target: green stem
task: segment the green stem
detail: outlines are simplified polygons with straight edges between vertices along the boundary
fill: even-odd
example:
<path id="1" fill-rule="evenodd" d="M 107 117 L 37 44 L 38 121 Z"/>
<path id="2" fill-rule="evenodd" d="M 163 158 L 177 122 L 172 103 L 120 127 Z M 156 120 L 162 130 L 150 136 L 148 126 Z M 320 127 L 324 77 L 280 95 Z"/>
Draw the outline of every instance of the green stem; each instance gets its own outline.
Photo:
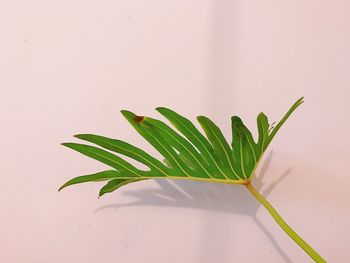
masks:
<path id="1" fill-rule="evenodd" d="M 260 203 L 264 206 L 279 225 L 304 251 L 312 258 L 315 262 L 320 263 L 326 262 L 318 253 L 299 236 L 282 218 L 267 200 L 252 186 L 250 182 L 244 185 L 248 188 L 248 189 Z"/>

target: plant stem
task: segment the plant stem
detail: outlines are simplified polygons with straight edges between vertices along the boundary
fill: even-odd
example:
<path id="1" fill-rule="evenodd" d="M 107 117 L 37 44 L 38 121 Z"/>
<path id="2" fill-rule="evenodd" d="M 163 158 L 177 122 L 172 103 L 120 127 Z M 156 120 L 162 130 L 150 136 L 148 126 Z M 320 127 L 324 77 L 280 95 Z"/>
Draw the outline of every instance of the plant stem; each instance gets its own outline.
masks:
<path id="1" fill-rule="evenodd" d="M 279 225 L 304 251 L 312 258 L 315 262 L 320 263 L 326 262 L 318 253 L 299 236 L 282 218 L 267 200 L 252 186 L 250 182 L 244 185 L 248 188 L 248 189 L 260 203 L 264 206 Z"/>

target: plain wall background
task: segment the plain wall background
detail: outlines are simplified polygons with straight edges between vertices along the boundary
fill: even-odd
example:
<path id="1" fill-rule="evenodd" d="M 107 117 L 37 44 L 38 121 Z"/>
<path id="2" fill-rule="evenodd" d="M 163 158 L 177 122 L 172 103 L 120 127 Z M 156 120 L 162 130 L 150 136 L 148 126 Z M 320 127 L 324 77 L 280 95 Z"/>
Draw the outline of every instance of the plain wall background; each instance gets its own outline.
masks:
<path id="1" fill-rule="evenodd" d="M 58 194 L 57 188 L 69 178 L 102 170 L 104 166 L 59 145 L 66 141 L 75 141 L 71 135 L 78 133 L 95 133 L 123 139 L 146 149 L 151 149 L 118 112 L 125 108 L 142 114 L 160 117 L 153 109 L 161 105 L 170 107 L 194 120 L 195 115 L 204 114 L 210 116 L 230 135 L 230 115 L 240 115 L 255 132 L 255 116 L 262 110 L 273 120 L 278 120 L 298 97 L 305 96 L 305 102 L 291 118 L 275 139 L 261 165 L 254 183 L 293 228 L 330 262 L 349 262 L 350 180 L 349 104 L 350 62 L 350 2 L 345 0 L 327 1 L 246 1 L 240 0 L 200 1 L 140 0 L 118 1 L 45 1 L 41 0 L 0 2 L 0 116 L 1 126 L 0 169 L 1 173 L 0 196 L 0 262 L 12 263 L 141 262 L 163 263 L 262 262 L 311 262 L 307 255 L 293 243 L 243 187 L 189 182 L 147 181 L 129 185 L 98 200 L 99 183 L 71 187 Z"/>

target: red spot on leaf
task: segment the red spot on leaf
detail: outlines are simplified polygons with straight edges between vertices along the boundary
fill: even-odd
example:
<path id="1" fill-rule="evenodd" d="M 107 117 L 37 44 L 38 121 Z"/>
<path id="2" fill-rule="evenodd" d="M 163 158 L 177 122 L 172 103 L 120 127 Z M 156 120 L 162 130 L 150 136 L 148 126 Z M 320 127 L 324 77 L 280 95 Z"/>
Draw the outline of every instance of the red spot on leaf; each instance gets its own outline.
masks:
<path id="1" fill-rule="evenodd" d="M 133 119 L 138 123 L 141 123 L 143 121 L 144 117 L 145 116 L 137 116 Z"/>

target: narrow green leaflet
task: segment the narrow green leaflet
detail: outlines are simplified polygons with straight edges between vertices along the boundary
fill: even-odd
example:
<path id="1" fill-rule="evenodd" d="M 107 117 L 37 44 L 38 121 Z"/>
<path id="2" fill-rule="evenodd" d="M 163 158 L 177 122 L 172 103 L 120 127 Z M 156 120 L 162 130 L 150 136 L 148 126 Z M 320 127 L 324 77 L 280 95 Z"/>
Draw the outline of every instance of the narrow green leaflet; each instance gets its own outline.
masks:
<path id="1" fill-rule="evenodd" d="M 260 153 L 258 146 L 255 142 L 251 133 L 247 127 L 243 123 L 241 119 L 237 116 L 233 116 L 231 119 L 232 131 L 232 151 L 234 162 L 234 167 L 237 167 L 238 173 L 246 179 L 247 179 L 251 176 L 256 164 L 258 163 Z"/>
<path id="2" fill-rule="evenodd" d="M 230 179 L 243 180 L 244 178 L 240 176 L 236 169 L 239 167 L 234 167 L 233 162 L 233 158 L 232 151 L 224 136 L 218 126 L 212 121 L 208 118 L 204 116 L 200 116 L 196 118 L 200 124 L 205 132 L 214 149 L 214 151 L 221 163 L 222 168 L 225 172 L 226 176 L 230 178 Z"/>
<path id="3" fill-rule="evenodd" d="M 270 132 L 269 137 L 266 144 L 266 148 L 268 146 L 276 134 L 282 126 L 294 111 L 304 102 L 304 98 L 302 97 L 296 101 L 284 116 L 277 124 L 275 127 L 270 130 L 271 134 Z"/>
<path id="4" fill-rule="evenodd" d="M 269 130 L 269 125 L 267 116 L 263 113 L 262 112 L 258 115 L 257 119 L 258 135 L 258 142 L 259 156 L 263 154 L 267 147 L 268 138 Z"/>
<path id="5" fill-rule="evenodd" d="M 108 193 L 110 193 L 127 184 L 140 181 L 146 179 L 115 179 L 111 180 L 104 186 L 100 189 L 99 196 L 100 197 L 105 194 Z"/>
<path id="6" fill-rule="evenodd" d="M 88 175 L 85 175 L 74 178 L 68 181 L 58 189 L 61 190 L 66 187 L 72 185 L 81 183 L 86 182 L 93 182 L 104 181 L 114 179 L 120 177 L 120 173 L 118 171 L 112 170 L 106 170 L 108 171 L 104 171 Z"/>
<path id="7" fill-rule="evenodd" d="M 92 146 L 83 144 L 73 143 L 65 143 L 61 145 L 63 145 L 79 152 L 87 156 L 106 164 L 112 167 L 121 172 L 128 172 L 130 176 L 136 177 L 138 176 L 142 176 L 139 169 L 138 169 L 131 164 L 119 157 L 110 153 L 109 152 L 99 148 Z"/>
<path id="8" fill-rule="evenodd" d="M 125 110 L 121 111 L 123 115 L 136 131 L 156 149 L 164 158 L 164 162 L 160 161 L 141 149 L 123 141 L 93 134 L 79 134 L 74 137 L 97 146 L 75 143 L 64 143 L 63 145 L 105 164 L 115 169 L 89 175 L 79 176 L 70 180 L 60 187 L 60 190 L 70 185 L 88 182 L 108 181 L 106 185 L 101 189 L 100 195 L 111 192 L 126 184 L 142 180 L 159 178 L 191 180 L 235 184 L 245 184 L 249 183 L 263 154 L 275 135 L 296 108 L 303 102 L 303 98 L 299 98 L 274 128 L 269 125 L 267 117 L 264 113 L 260 113 L 257 118 L 258 138 L 256 143 L 252 134 L 239 117 L 234 115 L 231 119 L 232 133 L 232 144 L 228 143 L 220 129 L 212 120 L 204 116 L 196 117 L 204 132 L 199 131 L 191 121 L 172 110 L 162 107 L 156 108 L 172 125 L 174 129 L 162 121 L 150 117 L 140 116 Z M 148 169 L 139 169 L 125 159 L 124 157 L 130 158 L 148 167 Z"/>

